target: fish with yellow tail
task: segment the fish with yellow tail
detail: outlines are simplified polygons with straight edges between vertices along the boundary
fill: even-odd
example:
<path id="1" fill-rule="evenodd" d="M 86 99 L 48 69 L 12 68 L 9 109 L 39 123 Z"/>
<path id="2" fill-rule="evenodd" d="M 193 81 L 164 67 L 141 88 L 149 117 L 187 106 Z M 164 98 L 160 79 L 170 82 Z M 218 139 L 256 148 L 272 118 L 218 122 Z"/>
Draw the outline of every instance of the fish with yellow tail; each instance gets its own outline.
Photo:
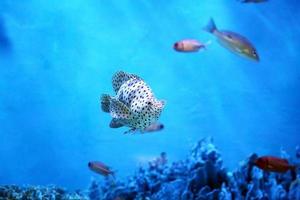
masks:
<path id="1" fill-rule="evenodd" d="M 119 71 L 113 76 L 112 80 L 113 88 L 116 94 L 115 96 L 111 96 L 104 93 L 101 98 L 101 107 L 104 112 L 110 113 L 112 119 L 110 123 L 110 128 L 119 128 L 125 126 L 131 129 L 124 133 L 133 133 L 138 131 L 142 132 L 153 123 L 157 122 L 165 105 L 164 101 L 157 100 L 149 86 L 138 76 L 121 71 Z"/>
<path id="2" fill-rule="evenodd" d="M 260 59 L 255 47 L 252 44 L 248 39 L 241 35 L 237 33 L 229 31 L 216 29 L 217 28 L 213 19 L 211 18 L 208 24 L 204 29 L 206 31 L 213 34 L 213 35 L 217 37 L 218 41 L 222 46 L 236 54 L 250 59 L 258 62 Z"/>

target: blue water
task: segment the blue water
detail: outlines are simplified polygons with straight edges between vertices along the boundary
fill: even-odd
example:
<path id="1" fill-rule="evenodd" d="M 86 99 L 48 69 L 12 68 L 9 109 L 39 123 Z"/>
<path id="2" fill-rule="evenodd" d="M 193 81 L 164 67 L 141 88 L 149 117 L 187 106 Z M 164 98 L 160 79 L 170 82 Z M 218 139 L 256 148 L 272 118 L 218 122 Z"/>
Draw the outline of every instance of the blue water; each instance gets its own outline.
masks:
<path id="1" fill-rule="evenodd" d="M 241 4 L 233 0 L 138 1 L 116 0 L 54 0 L 50 1 L 30 0 L 0 0 L 0 184 L 55 184 L 71 188 L 82 188 L 88 186 L 91 177 L 102 178 L 88 169 L 87 164 L 90 160 L 99 160 L 113 167 L 119 176 L 124 177 L 134 172 L 136 166 L 143 165 L 163 151 L 167 152 L 169 160 L 173 161 L 184 158 L 193 143 L 206 136 L 213 136 L 215 143 L 222 152 L 225 164 L 230 170 L 238 167 L 238 162 L 253 152 L 263 155 L 278 155 L 281 147 L 293 153 L 295 146 L 300 143 L 300 92 L 299 46 L 300 42 L 300 7 L 296 0 L 284 1 L 271 0 L 267 3 L 259 4 Z M 165 131 L 140 135 L 122 135 L 126 128 L 109 129 L 110 116 L 100 110 L 100 94 L 105 93 L 113 94 L 111 82 L 112 75 L 118 70 L 122 70 L 139 75 L 150 85 L 158 99 L 164 99 L 167 103 L 160 120 L 165 126 Z M 257 48 L 261 61 L 257 63 L 235 55 L 220 46 L 212 35 L 201 30 L 212 16 L 219 28 L 237 32 L 247 37 Z M 174 42 L 186 38 L 194 38 L 204 42 L 211 39 L 212 43 L 205 52 L 186 54 L 176 52 L 171 48 Z"/>

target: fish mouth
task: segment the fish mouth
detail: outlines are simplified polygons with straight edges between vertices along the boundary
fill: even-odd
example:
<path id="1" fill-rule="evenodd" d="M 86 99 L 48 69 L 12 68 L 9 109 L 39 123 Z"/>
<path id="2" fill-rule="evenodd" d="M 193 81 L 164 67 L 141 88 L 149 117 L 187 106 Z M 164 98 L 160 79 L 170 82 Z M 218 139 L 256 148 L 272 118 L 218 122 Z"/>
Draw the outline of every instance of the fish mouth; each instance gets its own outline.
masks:
<path id="1" fill-rule="evenodd" d="M 259 62 L 260 60 L 261 59 L 257 56 L 258 57 L 250 56 L 247 55 L 247 57 L 254 61 Z"/>
<path id="2" fill-rule="evenodd" d="M 259 62 L 260 60 L 258 56 L 255 56 L 243 53 L 239 53 L 236 55 L 240 55 L 240 56 L 248 59 L 256 62 Z"/>

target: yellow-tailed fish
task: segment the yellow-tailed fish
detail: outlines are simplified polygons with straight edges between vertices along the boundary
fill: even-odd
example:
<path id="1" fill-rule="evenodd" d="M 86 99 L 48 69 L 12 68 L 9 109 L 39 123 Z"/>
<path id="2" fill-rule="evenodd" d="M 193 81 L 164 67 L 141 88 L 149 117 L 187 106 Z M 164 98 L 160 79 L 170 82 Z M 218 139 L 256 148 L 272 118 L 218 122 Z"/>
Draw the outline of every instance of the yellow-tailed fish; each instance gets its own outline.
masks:
<path id="1" fill-rule="evenodd" d="M 249 58 L 255 61 L 259 61 L 259 56 L 255 48 L 248 39 L 243 36 L 240 35 L 240 34 L 229 31 L 223 30 L 218 30 L 215 24 L 213 19 L 210 19 L 208 25 L 203 29 L 208 32 L 211 33 L 217 37 L 218 41 L 222 46 L 238 55 Z"/>

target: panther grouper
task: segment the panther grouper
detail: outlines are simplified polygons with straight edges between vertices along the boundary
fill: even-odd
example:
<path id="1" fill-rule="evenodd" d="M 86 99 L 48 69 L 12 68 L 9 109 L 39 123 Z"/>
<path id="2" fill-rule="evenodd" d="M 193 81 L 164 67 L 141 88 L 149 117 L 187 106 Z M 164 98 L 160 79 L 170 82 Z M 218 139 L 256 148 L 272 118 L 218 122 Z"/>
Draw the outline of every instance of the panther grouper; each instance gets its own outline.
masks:
<path id="1" fill-rule="evenodd" d="M 210 19 L 208 25 L 203 29 L 211 33 L 217 37 L 218 38 L 218 42 L 224 47 L 228 49 L 234 53 L 239 55 L 245 57 L 249 58 L 255 61 L 259 61 L 259 57 L 257 52 L 255 48 L 248 39 L 236 33 L 229 31 L 222 30 L 218 30 L 215 24 L 213 19 Z"/>
<path id="2" fill-rule="evenodd" d="M 130 130 L 125 132 L 126 133 L 138 131 L 143 132 L 148 127 L 152 124 L 157 122 L 158 118 L 159 118 L 164 107 L 164 101 L 157 100 L 149 86 L 138 76 L 121 71 L 119 71 L 113 76 L 112 83 L 116 96 L 112 96 L 105 94 L 102 95 L 101 100 L 101 107 L 104 112 L 110 113 L 112 119 L 109 126 L 112 128 L 117 128 L 125 126 L 130 128 Z"/>

